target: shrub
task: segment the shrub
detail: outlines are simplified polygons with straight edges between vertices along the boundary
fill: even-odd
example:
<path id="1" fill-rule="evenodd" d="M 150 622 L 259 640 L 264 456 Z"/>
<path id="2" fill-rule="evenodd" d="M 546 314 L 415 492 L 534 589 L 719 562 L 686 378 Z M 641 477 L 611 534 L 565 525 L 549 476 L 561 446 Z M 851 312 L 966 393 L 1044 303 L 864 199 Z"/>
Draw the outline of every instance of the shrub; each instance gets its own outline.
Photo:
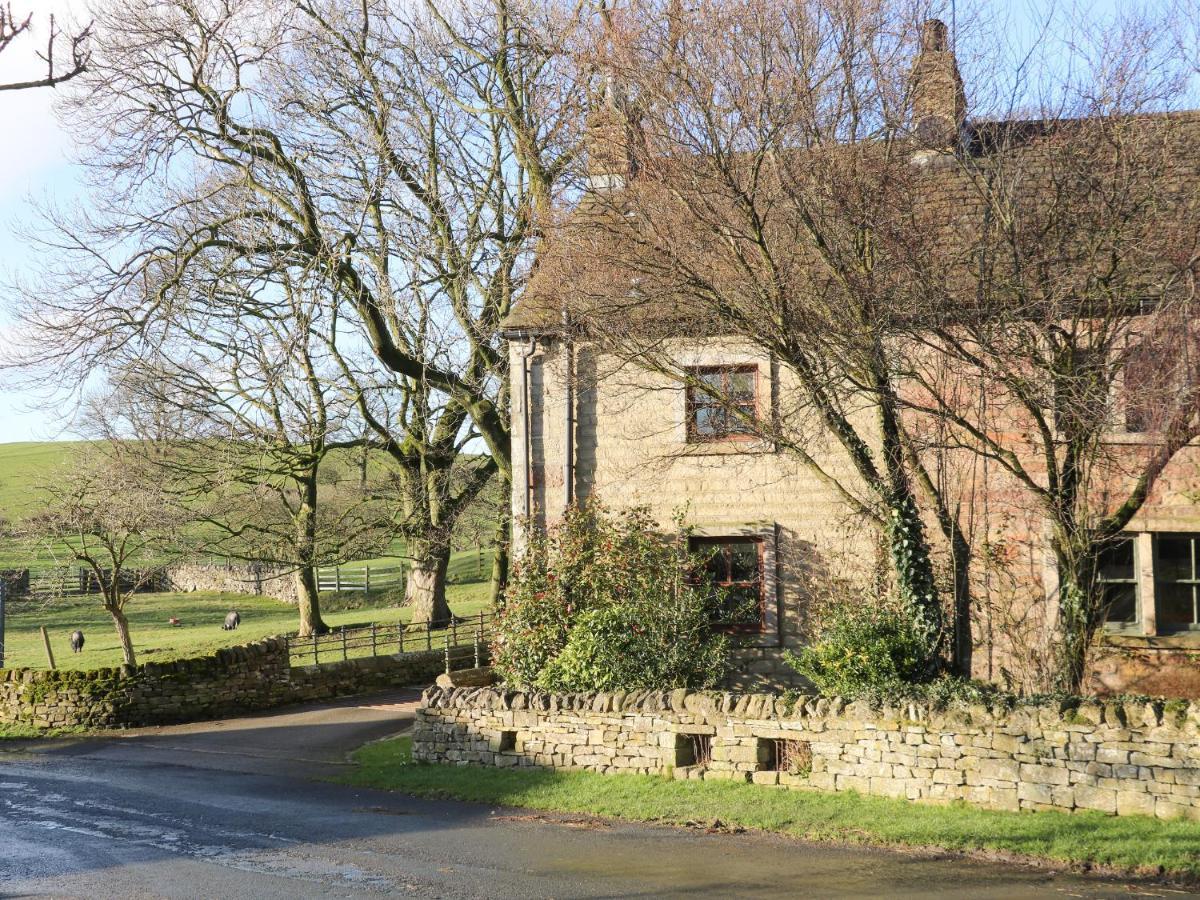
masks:
<path id="1" fill-rule="evenodd" d="M 817 612 L 815 634 L 810 644 L 795 653 L 785 653 L 788 664 L 817 687 L 823 694 L 850 697 L 858 697 L 880 692 L 902 692 L 903 686 L 924 680 L 928 674 L 925 637 L 917 626 L 899 610 L 888 604 L 873 604 L 861 598 L 849 598 L 828 603 Z"/>
<path id="2" fill-rule="evenodd" d="M 655 523 L 644 508 L 612 515 L 594 500 L 586 509 L 574 509 L 546 535 L 533 536 L 513 572 L 502 609 L 498 614 L 492 653 L 495 668 L 506 681 L 556 691 L 700 688 L 715 685 L 728 670 L 728 640 L 710 625 L 719 599 L 709 587 L 688 577 L 701 566 L 681 552 L 679 543 L 657 534 Z"/>

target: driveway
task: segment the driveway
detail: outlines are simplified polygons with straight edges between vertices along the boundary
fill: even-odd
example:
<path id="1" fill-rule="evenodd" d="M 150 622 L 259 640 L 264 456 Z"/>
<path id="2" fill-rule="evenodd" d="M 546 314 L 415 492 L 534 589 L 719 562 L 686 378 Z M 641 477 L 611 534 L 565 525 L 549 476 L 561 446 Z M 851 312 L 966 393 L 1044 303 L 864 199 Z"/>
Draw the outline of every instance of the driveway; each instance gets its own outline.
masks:
<path id="1" fill-rule="evenodd" d="M 531 813 L 449 801 L 432 801 L 311 781 L 313 776 L 347 764 L 345 753 L 367 741 L 402 731 L 410 726 L 417 694 L 398 691 L 376 697 L 298 708 L 233 720 L 129 732 L 119 737 L 0 747 L 0 896 L 228 898 L 377 897 L 384 895 L 449 898 L 780 897 L 1055 897 L 1180 896 L 1180 891 L 1105 882 L 1008 865 L 976 863 L 959 858 L 813 845 L 771 836 L 721 834 Z"/>

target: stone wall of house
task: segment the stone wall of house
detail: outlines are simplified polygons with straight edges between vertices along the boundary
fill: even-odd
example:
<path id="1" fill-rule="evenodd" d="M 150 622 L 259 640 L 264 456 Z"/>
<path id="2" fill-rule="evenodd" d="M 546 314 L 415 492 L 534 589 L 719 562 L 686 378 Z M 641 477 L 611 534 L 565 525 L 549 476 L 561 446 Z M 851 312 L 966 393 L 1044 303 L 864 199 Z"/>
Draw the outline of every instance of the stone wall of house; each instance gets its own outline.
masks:
<path id="1" fill-rule="evenodd" d="M 206 657 L 128 667 L 80 671 L 18 669 L 0 670 L 0 723 L 25 723 L 40 727 L 108 728 L 168 724 L 214 718 L 296 702 L 326 699 L 398 686 L 430 684 L 444 669 L 444 655 L 439 651 L 356 659 L 316 666 L 290 667 L 286 639 L 275 637 L 238 647 L 226 648 Z"/>
<path id="2" fill-rule="evenodd" d="M 982 706 L 940 711 L 914 705 L 876 710 L 865 704 L 807 697 L 791 700 L 772 695 L 695 693 L 687 691 L 556 695 L 487 688 L 429 689 L 424 694 L 413 737 L 414 758 L 428 762 L 672 775 L 678 779 L 724 779 L 800 789 L 859 792 L 914 800 L 961 801 L 1002 810 L 1083 810 L 1200 819 L 1200 703 L 1093 703 L 992 709 Z"/>
<path id="3" fill-rule="evenodd" d="M 562 343 L 544 336 L 531 348 L 528 340 L 511 341 L 514 547 L 519 554 L 525 527 L 542 527 L 560 518 L 568 496 L 564 463 L 568 442 L 574 447 L 571 493 L 576 498 L 598 497 L 612 508 L 645 505 L 667 531 L 677 511 L 684 510 L 686 523 L 711 537 L 769 525 L 775 552 L 775 585 L 767 601 L 777 614 L 760 636 L 739 639 L 737 674 L 728 686 L 741 690 L 803 686 L 783 661 L 783 649 L 801 644 L 813 600 L 847 582 L 868 586 L 881 560 L 877 531 L 866 518 L 855 515 L 843 497 L 796 458 L 767 441 L 690 443 L 686 440 L 686 391 L 670 379 L 579 345 L 569 368 Z M 975 548 L 972 571 L 973 635 L 972 672 L 976 677 L 1029 690 L 1044 689 L 1053 673 L 1058 587 L 1044 518 L 1024 487 L 998 465 L 986 465 L 968 451 L 946 451 L 937 461 L 956 501 L 969 515 Z M 1153 622 L 1146 616 L 1144 641 L 1098 655 L 1089 683 L 1098 691 L 1200 697 L 1200 679 L 1192 675 L 1200 648 L 1200 633 L 1178 635 L 1179 652 L 1161 652 L 1154 645 Z M 792 378 L 759 349 L 730 337 L 676 340 L 672 348 L 681 366 L 756 365 L 760 415 L 785 417 L 799 392 Z M 1128 531 L 1141 533 L 1200 532 L 1200 446 L 1185 449 L 1168 467 Z M 868 496 L 843 451 L 800 421 L 796 430 L 810 437 L 804 446 L 823 471 L 859 496 Z M 1148 597 L 1155 582 L 1146 563 L 1153 555 L 1149 543 L 1139 549 L 1139 592 Z M 927 524 L 940 567 L 948 569 L 944 544 L 935 522 Z M 573 373 L 572 442 L 567 440 L 568 367 Z M 856 423 L 868 438 L 875 430 L 870 409 L 858 411 Z M 1042 471 L 1036 458 L 1025 461 L 1035 479 Z M 525 364 L 529 366 L 528 392 L 521 390 Z M 1009 427 L 1021 424 L 1014 410 Z M 1137 435 L 1127 449 L 1138 452 Z"/>
<path id="4" fill-rule="evenodd" d="M 292 570 L 260 563 L 242 564 L 182 564 L 174 566 L 167 572 L 170 590 L 182 592 L 198 591 L 232 593 L 271 597 L 289 603 L 298 603 L 298 593 Z"/>

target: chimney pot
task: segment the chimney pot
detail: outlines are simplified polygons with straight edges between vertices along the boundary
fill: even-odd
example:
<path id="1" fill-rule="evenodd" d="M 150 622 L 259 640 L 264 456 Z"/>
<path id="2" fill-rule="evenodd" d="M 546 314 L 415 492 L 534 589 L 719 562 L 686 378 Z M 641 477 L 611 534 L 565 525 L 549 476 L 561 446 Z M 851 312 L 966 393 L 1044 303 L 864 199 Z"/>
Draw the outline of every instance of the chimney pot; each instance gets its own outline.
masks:
<path id="1" fill-rule="evenodd" d="M 921 48 L 923 52 L 932 51 L 944 51 L 948 50 L 947 41 L 947 26 L 939 19 L 929 19 L 924 22 L 922 29 Z"/>

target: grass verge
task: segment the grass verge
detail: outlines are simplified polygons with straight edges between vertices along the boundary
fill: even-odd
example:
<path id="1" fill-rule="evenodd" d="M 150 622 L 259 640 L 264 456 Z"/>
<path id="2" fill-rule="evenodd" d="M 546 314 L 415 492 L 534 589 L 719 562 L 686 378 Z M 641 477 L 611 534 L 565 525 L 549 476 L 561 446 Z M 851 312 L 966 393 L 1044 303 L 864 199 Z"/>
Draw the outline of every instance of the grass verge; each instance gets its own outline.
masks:
<path id="1" fill-rule="evenodd" d="M 420 797 L 444 798 L 679 825 L 718 820 L 725 826 L 777 832 L 803 839 L 913 848 L 939 848 L 970 853 L 1011 855 L 1084 869 L 1093 868 L 1144 876 L 1162 876 L 1190 882 L 1200 881 L 1200 823 L 1158 820 L 1139 816 L 1112 817 L 1097 813 L 1013 813 L 978 809 L 965 804 L 931 805 L 854 794 L 794 791 L 728 782 L 677 781 L 649 776 L 422 765 L 411 762 L 411 739 L 404 737 L 366 745 L 353 756 L 359 767 L 336 780 L 349 785 L 393 790 Z"/>
<path id="2" fill-rule="evenodd" d="M 48 738 L 83 734 L 87 733 L 85 729 L 79 728 L 66 728 L 44 729 L 23 723 L 0 723 L 0 742 L 7 740 L 23 740 Z"/>

